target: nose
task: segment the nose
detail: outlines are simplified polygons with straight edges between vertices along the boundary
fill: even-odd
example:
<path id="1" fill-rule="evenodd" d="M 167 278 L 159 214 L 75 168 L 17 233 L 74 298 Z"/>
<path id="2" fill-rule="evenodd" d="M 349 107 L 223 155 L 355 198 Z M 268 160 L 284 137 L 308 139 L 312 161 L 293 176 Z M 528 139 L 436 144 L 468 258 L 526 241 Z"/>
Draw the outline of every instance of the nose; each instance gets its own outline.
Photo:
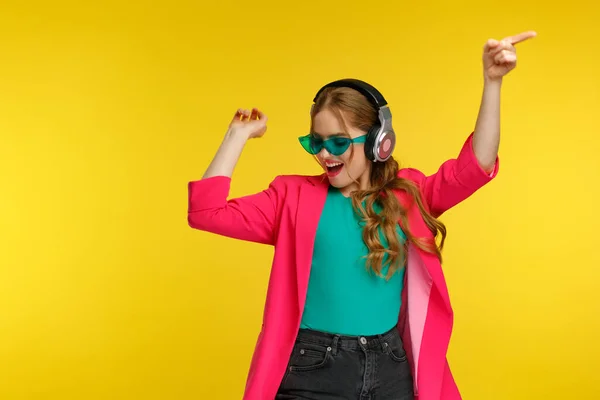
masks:
<path id="1" fill-rule="evenodd" d="M 325 147 L 324 146 L 318 154 L 317 152 L 317 157 L 321 159 L 324 159 L 331 156 L 331 154 L 327 151 Z"/>

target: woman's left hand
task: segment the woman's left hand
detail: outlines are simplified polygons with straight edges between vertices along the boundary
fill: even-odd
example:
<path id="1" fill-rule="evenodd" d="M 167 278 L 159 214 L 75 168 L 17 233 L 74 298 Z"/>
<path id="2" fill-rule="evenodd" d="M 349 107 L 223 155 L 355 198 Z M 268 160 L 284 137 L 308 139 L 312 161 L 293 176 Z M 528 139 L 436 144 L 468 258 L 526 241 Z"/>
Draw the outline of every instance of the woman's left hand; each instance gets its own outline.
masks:
<path id="1" fill-rule="evenodd" d="M 499 81 L 507 74 L 516 67 L 516 63 L 517 59 L 516 52 L 514 45 L 521 42 L 536 36 L 536 32 L 532 31 L 528 31 L 512 36 L 507 37 L 500 41 L 489 38 L 484 47 L 483 56 L 484 76 L 487 81 Z"/>

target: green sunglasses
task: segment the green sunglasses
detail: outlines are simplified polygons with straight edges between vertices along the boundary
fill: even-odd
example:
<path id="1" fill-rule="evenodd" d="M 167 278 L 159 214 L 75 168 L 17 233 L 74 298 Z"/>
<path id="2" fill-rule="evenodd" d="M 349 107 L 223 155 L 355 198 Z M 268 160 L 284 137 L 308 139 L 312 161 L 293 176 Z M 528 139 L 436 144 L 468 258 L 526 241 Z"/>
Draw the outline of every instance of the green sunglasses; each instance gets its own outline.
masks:
<path id="1" fill-rule="evenodd" d="M 352 143 L 365 143 L 367 134 L 360 136 L 353 139 L 342 136 L 337 136 L 331 137 L 325 140 L 312 134 L 308 134 L 299 138 L 300 143 L 307 152 L 312 155 L 317 155 L 324 147 L 331 155 L 338 156 L 343 154 L 349 147 Z"/>

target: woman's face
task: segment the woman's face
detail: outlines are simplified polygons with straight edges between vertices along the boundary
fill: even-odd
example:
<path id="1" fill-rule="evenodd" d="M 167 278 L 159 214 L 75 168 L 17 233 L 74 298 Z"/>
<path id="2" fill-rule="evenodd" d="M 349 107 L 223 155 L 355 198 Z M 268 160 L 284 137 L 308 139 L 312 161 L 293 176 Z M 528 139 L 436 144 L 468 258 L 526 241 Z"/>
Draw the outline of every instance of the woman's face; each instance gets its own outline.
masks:
<path id="1" fill-rule="evenodd" d="M 353 191 L 359 189 L 365 189 L 368 187 L 371 168 L 371 163 L 365 155 L 363 143 L 352 143 L 343 154 L 337 156 L 329 153 L 325 147 L 316 155 L 319 162 L 324 169 L 331 185 L 341 190 L 347 196 Z M 313 117 L 313 134 L 318 138 L 325 140 L 337 137 L 347 138 L 342 125 L 334 113 L 325 107 Z M 365 135 L 365 132 L 351 126 L 346 121 L 348 120 L 342 115 L 348 127 L 348 133 L 351 138 L 357 138 Z"/>

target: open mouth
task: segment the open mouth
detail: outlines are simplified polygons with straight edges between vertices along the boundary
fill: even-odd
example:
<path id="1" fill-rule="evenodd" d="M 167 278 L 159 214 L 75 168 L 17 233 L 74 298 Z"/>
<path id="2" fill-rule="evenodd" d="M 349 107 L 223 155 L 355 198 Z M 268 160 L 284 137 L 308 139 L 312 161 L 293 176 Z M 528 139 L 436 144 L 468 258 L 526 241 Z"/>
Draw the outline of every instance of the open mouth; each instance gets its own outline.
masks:
<path id="1" fill-rule="evenodd" d="M 335 176 L 340 173 L 344 165 L 343 163 L 339 162 L 326 162 L 325 164 L 328 176 L 332 177 Z"/>

